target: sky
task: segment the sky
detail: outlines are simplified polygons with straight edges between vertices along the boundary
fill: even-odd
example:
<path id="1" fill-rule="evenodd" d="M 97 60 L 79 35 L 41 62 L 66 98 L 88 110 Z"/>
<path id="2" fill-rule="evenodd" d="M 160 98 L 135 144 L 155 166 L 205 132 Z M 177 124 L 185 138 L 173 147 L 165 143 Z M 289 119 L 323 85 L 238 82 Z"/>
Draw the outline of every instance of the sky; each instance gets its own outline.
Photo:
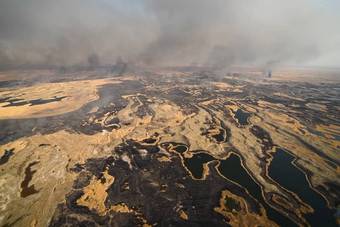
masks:
<path id="1" fill-rule="evenodd" d="M 167 0 L 60 0 L 56 1 L 34 0 L 0 0 L 0 66 L 31 65 L 61 66 L 84 65 L 89 64 L 90 56 L 97 56 L 100 65 L 113 64 L 119 56 L 130 64 L 141 65 L 187 65 L 196 64 L 227 68 L 232 65 L 249 65 L 270 68 L 280 66 L 307 66 L 340 67 L 340 0 L 287 0 L 283 1 L 263 0 Z"/>

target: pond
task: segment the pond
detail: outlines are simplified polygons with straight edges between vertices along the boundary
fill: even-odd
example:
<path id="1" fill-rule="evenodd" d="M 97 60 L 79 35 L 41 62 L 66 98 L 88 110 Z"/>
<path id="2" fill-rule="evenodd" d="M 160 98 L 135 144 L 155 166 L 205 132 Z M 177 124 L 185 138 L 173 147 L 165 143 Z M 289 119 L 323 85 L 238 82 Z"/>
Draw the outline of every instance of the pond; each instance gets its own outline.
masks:
<path id="1" fill-rule="evenodd" d="M 296 167 L 291 163 L 295 158 L 283 150 L 279 148 L 277 148 L 275 153 L 272 154 L 273 159 L 268 169 L 268 173 L 270 177 L 284 187 L 292 191 L 298 195 L 303 201 L 311 206 L 315 211 L 314 213 L 309 213 L 304 216 L 312 226 L 337 226 L 335 222 L 334 216 L 332 210 L 328 209 L 326 201 L 321 195 L 316 192 L 310 187 L 305 175 Z"/>

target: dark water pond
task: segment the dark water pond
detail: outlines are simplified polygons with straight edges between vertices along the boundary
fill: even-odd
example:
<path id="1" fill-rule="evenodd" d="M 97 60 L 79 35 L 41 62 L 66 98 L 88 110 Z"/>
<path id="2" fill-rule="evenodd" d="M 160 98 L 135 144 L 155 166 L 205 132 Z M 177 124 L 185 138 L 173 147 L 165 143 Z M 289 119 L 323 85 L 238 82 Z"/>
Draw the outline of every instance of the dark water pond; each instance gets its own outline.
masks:
<path id="1" fill-rule="evenodd" d="M 197 153 L 199 154 L 194 154 L 192 158 L 184 158 L 184 164 L 191 173 L 196 179 L 201 179 L 203 176 L 203 170 L 204 172 L 203 164 L 213 160 L 215 159 L 210 155 L 205 153 Z"/>
<path id="2" fill-rule="evenodd" d="M 244 169 L 241 164 L 240 158 L 236 154 L 231 154 L 229 158 L 225 160 L 221 160 L 221 163 L 218 168 L 219 172 L 225 177 L 239 184 L 248 190 L 249 193 L 261 203 L 264 207 L 267 213 L 268 219 L 272 220 L 281 226 L 296 226 L 292 221 L 285 216 L 269 206 L 264 200 L 260 186 L 254 182 L 254 181 Z"/>
<path id="3" fill-rule="evenodd" d="M 335 169 L 337 168 L 337 165 L 330 161 L 327 161 L 326 159 L 326 163 L 330 166 Z"/>
<path id="4" fill-rule="evenodd" d="M 324 134 L 323 133 L 312 129 L 308 127 L 307 126 L 307 131 L 312 134 L 319 136 L 324 136 Z"/>
<path id="5" fill-rule="evenodd" d="M 302 200 L 311 206 L 315 211 L 315 213 L 303 215 L 312 226 L 336 226 L 333 211 L 327 208 L 326 202 L 324 198 L 312 189 L 310 188 L 307 180 L 302 172 L 291 163 L 295 158 L 283 150 L 278 148 L 273 155 L 273 159 L 268 169 L 269 175 L 272 178 L 281 185 L 297 194 Z M 237 155 L 232 154 L 225 160 L 219 160 L 206 153 L 197 153 L 191 158 L 184 158 L 184 164 L 186 167 L 196 179 L 202 179 L 204 170 L 203 164 L 217 159 L 220 163 L 217 168 L 221 175 L 239 184 L 248 190 L 249 193 L 262 204 L 266 211 L 269 219 L 272 220 L 281 226 L 296 226 L 296 224 L 279 212 L 269 206 L 264 200 L 260 186 L 254 181 L 243 167 L 240 159 Z M 180 145 L 177 149 L 181 148 L 183 153 L 187 147 L 181 146 Z"/>
<path id="6" fill-rule="evenodd" d="M 309 223 L 313 226 L 337 226 L 333 215 L 333 211 L 327 208 L 326 202 L 324 198 L 312 189 L 311 189 L 305 176 L 300 170 L 290 163 L 294 160 L 294 157 L 289 154 L 283 150 L 278 148 L 275 153 L 272 154 L 274 158 L 269 166 L 268 171 L 269 176 L 281 185 L 297 194 L 303 201 L 311 206 L 315 211 L 314 213 L 310 214 L 306 214 L 305 217 Z"/>
<path id="7" fill-rule="evenodd" d="M 187 147 L 182 145 L 179 145 L 177 146 L 173 148 L 171 148 L 179 153 L 181 153 L 181 154 L 187 151 Z"/>
<path id="8" fill-rule="evenodd" d="M 235 117 L 238 121 L 240 125 L 247 125 L 249 124 L 248 122 L 248 118 L 252 115 L 249 113 L 247 113 L 243 111 L 240 109 L 238 109 L 235 113 L 234 111 Z"/>
<path id="9" fill-rule="evenodd" d="M 268 218 L 279 224 L 281 226 L 296 226 L 293 222 L 282 214 L 277 211 L 269 206 L 264 200 L 262 196 L 262 192 L 260 186 L 254 182 L 252 178 L 248 174 L 242 166 L 239 158 L 236 154 L 232 154 L 225 160 L 219 160 L 220 164 L 218 167 L 219 172 L 225 177 L 239 184 L 248 190 L 248 192 L 262 204 L 266 210 Z M 203 164 L 216 159 L 212 156 L 208 154 L 204 153 L 199 153 L 190 158 L 184 158 L 184 164 L 194 177 L 198 179 L 202 178 L 204 169 Z"/>
<path id="10" fill-rule="evenodd" d="M 144 143 L 152 144 L 156 142 L 157 140 L 153 138 L 150 138 L 142 140 L 143 144 Z"/>
<path id="11" fill-rule="evenodd" d="M 219 129 L 219 133 L 215 135 L 211 136 L 217 140 L 215 141 L 221 142 L 225 141 L 224 135 L 225 131 L 223 129 Z"/>

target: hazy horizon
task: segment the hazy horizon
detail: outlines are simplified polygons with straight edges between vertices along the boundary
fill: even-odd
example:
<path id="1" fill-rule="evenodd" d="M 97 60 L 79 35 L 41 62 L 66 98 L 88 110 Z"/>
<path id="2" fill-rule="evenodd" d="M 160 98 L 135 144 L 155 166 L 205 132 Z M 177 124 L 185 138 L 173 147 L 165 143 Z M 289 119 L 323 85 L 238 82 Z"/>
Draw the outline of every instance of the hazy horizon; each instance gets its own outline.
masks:
<path id="1" fill-rule="evenodd" d="M 47 2 L 39 0 L 32 0 L 24 2 L 16 0 L 0 0 L 0 66 L 39 65 L 49 66 L 96 65 L 114 64 L 119 56 L 128 63 L 138 65 L 184 65 L 199 64 L 226 69 L 233 65 L 250 65 L 269 69 L 282 66 L 321 67 L 339 68 L 340 54 L 340 29 L 337 23 L 340 21 L 340 3 L 332 0 L 320 1 L 310 1 L 304 0 L 277 2 L 267 0 L 225 1 L 220 0 L 208 1 L 199 0 L 179 1 L 158 1 L 154 0 L 132 1 L 94 1 L 84 0 Z"/>

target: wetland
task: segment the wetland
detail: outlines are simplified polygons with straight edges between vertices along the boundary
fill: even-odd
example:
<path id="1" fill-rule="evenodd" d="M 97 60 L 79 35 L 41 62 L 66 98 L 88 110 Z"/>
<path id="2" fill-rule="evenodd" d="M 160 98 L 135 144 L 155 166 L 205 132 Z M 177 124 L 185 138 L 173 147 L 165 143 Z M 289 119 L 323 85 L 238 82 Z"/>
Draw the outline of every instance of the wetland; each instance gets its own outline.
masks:
<path id="1" fill-rule="evenodd" d="M 340 80 L 322 84 L 317 81 L 291 80 L 286 71 L 274 73 L 272 77 L 264 79 L 261 72 L 236 69 L 226 76 L 217 76 L 213 70 L 199 67 L 189 68 L 174 67 L 145 69 L 138 72 L 131 70 L 119 76 L 111 74 L 104 68 L 72 72 L 65 74 L 51 70 L 57 79 L 42 83 L 35 83 L 40 73 L 35 71 L 31 79 L 25 74 L 25 81 L 18 83 L 4 80 L 0 84 L 0 195 L 1 210 L 0 220 L 1 226 L 144 226 L 300 226 L 336 226 L 340 221 L 340 217 L 336 215 L 340 208 L 340 149 L 339 89 Z M 292 71 L 297 75 L 309 75 L 317 77 L 318 72 Z"/>

